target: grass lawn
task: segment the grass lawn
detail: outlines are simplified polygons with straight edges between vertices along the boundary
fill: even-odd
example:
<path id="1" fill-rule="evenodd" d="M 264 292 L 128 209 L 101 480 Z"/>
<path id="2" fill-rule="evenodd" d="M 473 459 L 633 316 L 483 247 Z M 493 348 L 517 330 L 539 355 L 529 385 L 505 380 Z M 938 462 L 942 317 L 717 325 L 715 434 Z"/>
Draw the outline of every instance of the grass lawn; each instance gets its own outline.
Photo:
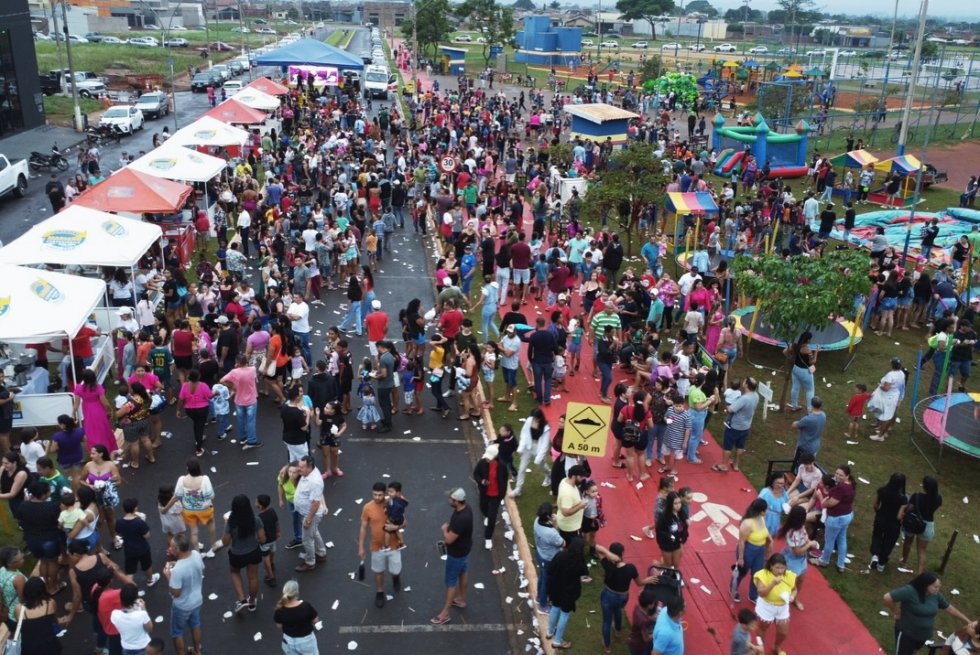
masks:
<path id="1" fill-rule="evenodd" d="M 329 35 L 325 41 L 328 44 L 342 49 L 346 49 L 356 32 L 352 29 L 337 29 Z"/>
<path id="2" fill-rule="evenodd" d="M 45 114 L 49 123 L 72 125 L 74 114 L 74 106 L 71 96 L 52 95 L 54 96 L 43 96 Z M 86 98 L 79 98 L 79 103 L 80 109 L 83 114 L 90 114 L 102 111 L 102 106 L 98 101 Z"/>
<path id="3" fill-rule="evenodd" d="M 923 330 L 895 331 L 892 338 L 876 336 L 869 330 L 848 370 L 842 370 L 848 358 L 846 351 L 821 353 L 816 367 L 816 393 L 822 397 L 829 418 L 818 460 L 827 468 L 850 462 L 855 476 L 869 482 L 859 482 L 855 518 L 849 532 L 849 550 L 855 558 L 847 574 L 827 573 L 828 580 L 888 652 L 893 646 L 892 620 L 880 615 L 882 594 L 907 582 L 913 576 L 895 571 L 901 548 L 900 544 L 887 572 L 866 575 L 858 572 L 867 566 L 875 489 L 897 471 L 907 474 L 909 493 L 918 490 L 923 474 L 937 475 L 911 442 L 912 415 L 910 400 L 917 350 L 926 348 Z M 976 504 L 976 461 L 947 450 L 938 476 L 945 503 L 936 518 L 936 537 L 928 551 L 929 570 L 936 570 L 955 528 L 961 530 L 943 576 L 947 598 L 969 616 L 980 604 L 980 552 L 976 512 L 964 499 Z M 844 409 L 858 381 L 872 388 L 887 371 L 890 359 L 901 356 L 911 375 L 907 397 L 898 414 L 900 422 L 886 443 L 870 442 L 871 424 L 864 425 L 857 445 L 847 445 L 844 437 L 847 424 Z M 743 467 L 755 488 L 761 488 L 769 460 L 792 459 L 796 435 L 790 424 L 800 415 L 771 412 L 765 422 L 757 415 Z M 569 623 L 567 638 L 582 652 L 601 652 L 599 600 L 601 573 L 595 568 L 596 581 L 584 586 L 579 609 Z M 753 342 L 748 349 L 748 359 L 739 359 L 733 367 L 736 378 L 751 375 L 772 384 L 777 402 L 785 384 L 782 372 L 784 361 L 778 349 Z M 538 472 L 531 473 L 523 495 L 518 501 L 527 538 L 533 547 L 533 520 L 539 503 L 551 500 Z M 533 406 L 529 393 L 520 395 L 519 412 L 510 412 L 499 402 L 491 413 L 495 427 L 508 422 L 517 430 Z M 921 210 L 934 210 L 957 204 L 958 190 L 936 188 L 925 192 Z M 917 430 L 916 440 L 935 465 L 939 446 Z M 936 628 L 946 634 L 959 627 L 945 614 L 937 619 Z M 708 421 L 708 431 L 719 436 L 720 422 L 716 416 Z M 927 388 L 933 367 L 926 365 L 920 386 Z M 626 652 L 622 643 L 614 645 L 613 652 Z M 498 380 L 494 396 L 499 394 L 503 381 Z M 469 316 L 479 326 L 478 311 Z M 797 620 L 813 620 L 808 615 L 798 615 Z M 600 533 L 599 544 L 610 541 Z M 961 593 L 952 596 L 949 591 L 955 588 Z M 914 550 L 910 567 L 914 568 Z"/>

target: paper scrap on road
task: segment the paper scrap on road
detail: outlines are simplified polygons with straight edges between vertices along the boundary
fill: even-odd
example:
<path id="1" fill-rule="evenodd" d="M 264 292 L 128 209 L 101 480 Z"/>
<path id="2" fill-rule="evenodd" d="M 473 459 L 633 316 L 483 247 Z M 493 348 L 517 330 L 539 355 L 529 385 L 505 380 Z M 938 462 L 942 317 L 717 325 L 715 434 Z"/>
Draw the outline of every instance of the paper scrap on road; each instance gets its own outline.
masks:
<path id="1" fill-rule="evenodd" d="M 390 474 L 389 474 L 385 473 L 387 474 L 382 474 L 382 477 L 385 478 L 389 478 L 391 477 Z"/>
<path id="2" fill-rule="evenodd" d="M 218 599 L 218 595 L 215 593 L 211 593 L 208 597 L 209 600 L 213 601 Z"/>
<path id="3" fill-rule="evenodd" d="M 856 465 L 854 461 L 848 460 L 847 459 L 847 464 L 850 466 L 854 466 Z"/>
<path id="4" fill-rule="evenodd" d="M 634 535 L 630 535 L 630 539 L 634 541 L 641 542 L 643 541 L 643 539 L 639 537 Z"/>
<path id="5" fill-rule="evenodd" d="M 335 546 L 334 542 L 330 541 L 329 541 L 325 543 L 325 547 L 329 549 L 334 548 Z"/>
<path id="6" fill-rule="evenodd" d="M 253 637 L 253 639 L 256 643 L 262 639 L 262 633 L 260 632 L 256 632 Z"/>
<path id="7" fill-rule="evenodd" d="M 702 584 L 699 588 L 705 593 L 711 596 L 712 592 L 707 586 Z"/>
<path id="8" fill-rule="evenodd" d="M 974 534 L 973 537 L 974 541 L 979 544 L 980 544 L 980 535 Z"/>
<path id="9" fill-rule="evenodd" d="M 696 578 L 691 578 L 689 579 L 691 583 L 697 585 L 701 583 L 700 579 Z"/>
<path id="10" fill-rule="evenodd" d="M 969 502 L 969 498 L 966 496 L 964 496 L 963 499 L 962 498 L 964 504 L 968 504 Z"/>
<path id="11" fill-rule="evenodd" d="M 420 442 L 421 441 L 421 437 L 416 436 L 412 438 L 412 441 Z"/>
<path id="12" fill-rule="evenodd" d="M 615 489 L 616 487 L 614 484 L 606 481 L 600 482 L 600 486 L 612 489 Z"/>
<path id="13" fill-rule="evenodd" d="M 355 504 L 359 505 L 363 503 L 363 498 L 359 498 L 354 500 Z"/>
<path id="14" fill-rule="evenodd" d="M 249 466 L 258 466 L 259 464 L 259 462 L 255 461 L 253 462 L 247 462 L 246 465 Z"/>
<path id="15" fill-rule="evenodd" d="M 870 481 L 862 477 L 859 477 L 858 479 L 861 483 L 866 484 L 870 484 Z"/>
<path id="16" fill-rule="evenodd" d="M 411 592 L 411 586 L 407 586 L 402 590 L 405 592 Z"/>
<path id="17" fill-rule="evenodd" d="M 878 613 L 882 616 L 886 617 L 890 616 L 889 612 L 882 610 Z"/>
<path id="18" fill-rule="evenodd" d="M 341 513 L 343 508 L 338 508 L 333 514 L 333 516 L 337 516 Z"/>
<path id="19" fill-rule="evenodd" d="M 775 444 L 776 443 L 782 446 L 784 446 L 787 444 L 784 442 L 779 440 L 775 440 Z"/>
<path id="20" fill-rule="evenodd" d="M 482 583 L 480 583 L 478 582 L 473 585 L 475 589 L 483 590 L 485 587 L 486 586 Z"/>
<path id="21" fill-rule="evenodd" d="M 504 599 L 507 604 L 511 604 L 513 602 L 513 598 L 510 596 L 508 596 Z"/>
<path id="22" fill-rule="evenodd" d="M 356 650 L 358 646 L 357 642 L 355 641 L 349 641 L 347 645 L 347 649 L 350 651 Z"/>
<path id="23" fill-rule="evenodd" d="M 337 610 L 339 606 L 339 599 L 334 601 L 331 607 L 332 610 Z"/>
<path id="24" fill-rule="evenodd" d="M 225 619 L 229 619 L 233 617 L 233 612 L 229 611 L 227 611 L 223 614 L 223 618 Z"/>
<path id="25" fill-rule="evenodd" d="M 960 591 L 958 589 L 954 588 L 949 592 L 953 595 L 960 595 Z"/>
<path id="26" fill-rule="evenodd" d="M 911 569 L 906 568 L 902 567 L 897 567 L 897 571 L 908 574 L 914 573 L 915 572 Z"/>
<path id="27" fill-rule="evenodd" d="M 411 430 L 409 429 L 404 431 L 403 434 L 407 435 L 411 433 Z"/>
<path id="28" fill-rule="evenodd" d="M 212 473 L 217 473 L 217 468 L 213 466 L 209 468 Z"/>
<path id="29" fill-rule="evenodd" d="M 635 486 L 636 490 L 640 490 L 644 487 L 643 483 L 638 481 Z"/>
<path id="30" fill-rule="evenodd" d="M 845 444 L 846 443 L 848 445 L 859 445 L 859 442 L 850 440 L 846 440 Z"/>
<path id="31" fill-rule="evenodd" d="M 159 624 L 164 622 L 164 618 L 161 614 L 154 619 L 154 622 Z"/>

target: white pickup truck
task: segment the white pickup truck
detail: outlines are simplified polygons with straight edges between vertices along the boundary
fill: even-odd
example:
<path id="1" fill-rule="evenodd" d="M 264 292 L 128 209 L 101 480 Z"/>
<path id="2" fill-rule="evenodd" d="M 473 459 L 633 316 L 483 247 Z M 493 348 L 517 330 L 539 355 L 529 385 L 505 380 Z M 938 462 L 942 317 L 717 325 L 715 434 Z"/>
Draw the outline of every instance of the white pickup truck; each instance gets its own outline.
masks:
<path id="1" fill-rule="evenodd" d="M 17 198 L 23 198 L 27 190 L 27 183 L 30 176 L 27 162 L 23 160 L 12 162 L 4 155 L 0 154 L 0 198 L 12 192 Z"/>

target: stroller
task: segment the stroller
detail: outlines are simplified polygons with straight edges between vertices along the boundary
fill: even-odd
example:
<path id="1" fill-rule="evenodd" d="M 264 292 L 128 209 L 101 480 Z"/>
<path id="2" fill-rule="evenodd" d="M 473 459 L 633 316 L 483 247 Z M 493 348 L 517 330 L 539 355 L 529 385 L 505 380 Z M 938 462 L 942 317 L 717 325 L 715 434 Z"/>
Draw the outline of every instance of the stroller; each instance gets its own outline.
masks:
<path id="1" fill-rule="evenodd" d="M 644 591 L 653 591 L 656 601 L 656 606 L 658 610 L 666 605 L 672 600 L 682 597 L 683 582 L 681 573 L 677 570 L 672 568 L 658 566 L 654 564 L 648 568 L 647 576 L 657 576 L 656 582 L 644 586 Z"/>

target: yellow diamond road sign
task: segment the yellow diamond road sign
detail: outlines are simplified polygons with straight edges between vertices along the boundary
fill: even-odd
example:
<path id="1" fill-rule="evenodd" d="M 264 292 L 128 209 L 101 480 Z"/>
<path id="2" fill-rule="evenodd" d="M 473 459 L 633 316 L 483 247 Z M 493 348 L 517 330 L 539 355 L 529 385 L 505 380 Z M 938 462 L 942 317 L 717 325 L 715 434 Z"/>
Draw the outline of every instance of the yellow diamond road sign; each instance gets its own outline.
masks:
<path id="1" fill-rule="evenodd" d="M 608 431 L 611 419 L 611 407 L 603 404 L 592 404 L 571 402 L 567 404 L 563 446 L 563 451 L 570 454 L 602 457 L 605 453 Z"/>

